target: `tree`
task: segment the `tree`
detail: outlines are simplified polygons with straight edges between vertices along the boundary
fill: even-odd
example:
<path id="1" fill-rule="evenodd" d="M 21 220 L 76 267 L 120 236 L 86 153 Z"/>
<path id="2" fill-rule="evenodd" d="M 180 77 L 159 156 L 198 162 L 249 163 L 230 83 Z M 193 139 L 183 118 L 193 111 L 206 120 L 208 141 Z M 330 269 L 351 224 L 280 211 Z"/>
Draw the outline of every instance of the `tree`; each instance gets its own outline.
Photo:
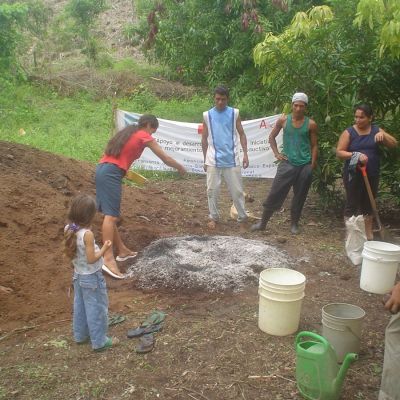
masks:
<path id="1" fill-rule="evenodd" d="M 28 12 L 28 8 L 25 4 L 17 3 L 12 4 L 4 3 L 0 5 L 0 69 L 1 73 L 15 73 L 19 72 L 19 69 L 16 57 L 18 45 L 22 42 L 21 27 Z"/>
<path id="2" fill-rule="evenodd" d="M 310 96 L 310 111 L 320 127 L 320 165 L 313 184 L 327 202 L 335 199 L 336 181 L 340 174 L 341 164 L 337 161 L 333 150 L 340 134 L 353 120 L 352 111 L 355 104 L 361 101 L 371 103 L 376 112 L 378 121 L 391 132 L 397 132 L 399 128 L 400 81 L 397 74 L 400 69 L 400 59 L 395 57 L 396 52 L 383 51 L 378 52 L 381 31 L 371 29 L 360 22 L 360 8 L 356 17 L 355 11 L 358 1 L 354 0 L 330 0 L 331 8 L 325 5 L 311 8 L 308 12 L 298 12 L 285 31 L 279 35 L 275 35 L 271 32 L 267 33 L 264 40 L 254 47 L 254 61 L 260 69 L 266 95 L 270 100 L 270 106 L 277 105 L 282 108 L 288 103 L 292 93 L 298 90 L 304 91 Z M 384 163 L 382 184 L 399 200 L 400 189 L 393 180 L 400 177 L 398 160 L 390 165 Z"/>
<path id="3" fill-rule="evenodd" d="M 381 56 L 386 52 L 396 57 L 400 57 L 400 2 L 397 0 L 360 0 L 357 6 L 357 13 L 354 22 L 360 29 L 362 25 L 367 25 L 371 30 L 375 30 L 377 36 L 379 36 L 379 51 Z"/>
<path id="4" fill-rule="evenodd" d="M 98 16 L 107 9 L 106 0 L 70 0 L 66 7 L 67 15 L 73 19 L 74 23 L 74 31 L 83 43 L 83 48 L 82 52 L 87 56 L 90 61 L 96 63 L 99 51 L 99 45 L 96 36 L 93 32 L 93 27 Z"/>
<path id="5" fill-rule="evenodd" d="M 141 17 L 139 28 L 129 30 L 130 36 L 138 35 L 143 41 L 147 57 L 168 66 L 171 72 L 172 77 L 188 83 L 207 84 L 212 87 L 219 83 L 225 83 L 233 89 L 232 94 L 247 92 L 258 87 L 258 75 L 252 60 L 252 48 L 262 37 L 264 31 L 271 30 L 277 33 L 288 23 L 296 9 L 309 6 L 313 1 L 297 1 L 295 7 L 291 1 L 229 0 L 164 0 L 162 1 L 153 1 L 153 7 L 149 10 L 147 1 L 146 14 Z"/>

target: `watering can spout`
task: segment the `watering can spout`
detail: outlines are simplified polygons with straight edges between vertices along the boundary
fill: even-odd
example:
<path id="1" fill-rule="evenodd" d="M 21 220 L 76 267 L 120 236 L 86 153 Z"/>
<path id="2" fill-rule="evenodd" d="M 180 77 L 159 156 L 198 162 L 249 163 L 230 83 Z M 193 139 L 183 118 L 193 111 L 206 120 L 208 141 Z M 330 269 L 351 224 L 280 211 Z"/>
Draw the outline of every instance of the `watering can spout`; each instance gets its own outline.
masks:
<path id="1" fill-rule="evenodd" d="M 345 376 L 351 364 L 352 363 L 358 359 L 358 355 L 354 353 L 347 353 L 341 367 L 335 380 L 335 391 L 339 393 L 341 389 L 344 381 Z"/>

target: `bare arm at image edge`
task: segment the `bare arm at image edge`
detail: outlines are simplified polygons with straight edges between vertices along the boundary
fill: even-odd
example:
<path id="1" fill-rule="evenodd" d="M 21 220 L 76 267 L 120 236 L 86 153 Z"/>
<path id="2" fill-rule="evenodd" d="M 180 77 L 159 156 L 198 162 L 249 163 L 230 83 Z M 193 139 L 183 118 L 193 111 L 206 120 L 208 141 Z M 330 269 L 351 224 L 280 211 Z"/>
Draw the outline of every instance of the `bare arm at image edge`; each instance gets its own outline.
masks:
<path id="1" fill-rule="evenodd" d="M 239 135 L 241 145 L 243 152 L 243 168 L 245 169 L 249 166 L 249 162 L 247 148 L 247 138 L 244 131 L 239 114 L 236 121 L 236 129 Z"/>
<path id="2" fill-rule="evenodd" d="M 207 168 L 207 167 L 205 163 L 206 162 L 206 158 L 208 147 L 208 137 L 209 133 L 208 132 L 208 128 L 206 123 L 203 119 L 203 127 L 201 139 L 202 150 L 204 159 L 204 169 L 206 172 Z"/>
<path id="3" fill-rule="evenodd" d="M 310 120 L 309 127 L 310 138 L 311 148 L 311 153 L 312 159 L 311 166 L 312 164 L 312 169 L 315 169 L 317 165 L 318 151 L 318 127 L 314 120 Z"/>
<path id="4" fill-rule="evenodd" d="M 277 121 L 275 125 L 270 133 L 269 138 L 269 143 L 273 152 L 275 156 L 278 160 L 287 160 L 287 157 L 279 152 L 278 147 L 276 142 L 276 138 L 282 129 L 286 120 L 286 115 L 283 114 Z"/>

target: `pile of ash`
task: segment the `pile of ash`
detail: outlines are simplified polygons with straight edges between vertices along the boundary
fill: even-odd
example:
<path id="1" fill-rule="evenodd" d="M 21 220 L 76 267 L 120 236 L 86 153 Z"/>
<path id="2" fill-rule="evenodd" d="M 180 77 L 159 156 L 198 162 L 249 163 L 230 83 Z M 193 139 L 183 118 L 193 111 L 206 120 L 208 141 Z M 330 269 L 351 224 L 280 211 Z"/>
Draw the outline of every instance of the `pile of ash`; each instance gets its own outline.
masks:
<path id="1" fill-rule="evenodd" d="M 222 292 L 228 290 L 236 292 L 243 290 L 247 286 L 254 286 L 258 284 L 259 274 L 264 268 L 279 267 L 290 268 L 293 263 L 288 255 L 275 247 L 256 240 L 252 240 L 231 236 L 185 236 L 159 239 L 150 244 L 136 260 L 134 264 L 128 269 L 128 276 L 136 279 L 138 288 L 150 289 L 157 288 L 202 290 L 208 292 Z"/>

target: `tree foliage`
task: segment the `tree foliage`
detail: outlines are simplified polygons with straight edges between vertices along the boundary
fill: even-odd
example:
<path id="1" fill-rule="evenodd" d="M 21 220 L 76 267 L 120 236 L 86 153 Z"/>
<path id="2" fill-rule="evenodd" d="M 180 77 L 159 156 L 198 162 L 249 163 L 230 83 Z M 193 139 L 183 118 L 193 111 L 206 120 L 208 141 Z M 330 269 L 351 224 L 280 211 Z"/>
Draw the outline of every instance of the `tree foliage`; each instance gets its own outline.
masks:
<path id="1" fill-rule="evenodd" d="M 289 13 L 287 11 L 292 2 L 282 0 L 273 2 L 253 0 L 165 0 L 153 2 L 152 9 L 142 16 L 141 23 L 138 29 L 132 29 L 143 41 L 148 57 L 169 66 L 172 72 L 172 76 L 188 83 L 206 83 L 212 86 L 222 82 L 243 91 L 253 88 L 258 82 L 258 76 L 252 60 L 252 47 L 262 38 L 263 32 L 268 30 L 279 31 L 286 25 L 297 8 L 292 5 Z M 309 6 L 312 1 L 298 1 L 296 7 Z"/>
<path id="2" fill-rule="evenodd" d="M 18 76 L 20 77 L 25 75 L 21 67 L 20 59 L 19 55 L 26 53 L 27 49 L 33 46 L 45 36 L 50 13 L 41 0 L 28 0 L 30 1 L 18 2 L 9 1 L 0 4 L 0 69 L 3 79 L 6 77 L 10 78 Z"/>
<path id="3" fill-rule="evenodd" d="M 90 62 L 97 63 L 100 46 L 95 33 L 93 32 L 93 28 L 99 15 L 107 9 L 106 0 L 69 0 L 65 10 L 66 10 L 67 16 L 71 17 L 74 22 L 73 29 L 77 36 L 82 42 L 83 47 L 82 51 L 87 57 Z"/>
<path id="4" fill-rule="evenodd" d="M 22 40 L 21 29 L 24 19 L 28 12 L 28 8 L 25 4 L 17 3 L 12 4 L 2 3 L 0 6 L 0 71 L 3 73 L 12 71 L 16 72 L 18 69 L 18 65 L 16 61 L 16 57 L 18 45 Z"/>
<path id="5" fill-rule="evenodd" d="M 395 134 L 399 129 L 400 81 L 397 74 L 400 69 L 400 59 L 396 57 L 396 51 L 391 52 L 392 46 L 387 46 L 386 52 L 379 51 L 381 36 L 380 30 L 365 26 L 360 21 L 365 21 L 365 15 L 360 19 L 362 8 L 355 14 L 358 1 L 350 0 L 343 2 L 339 0 L 330 0 L 332 7 L 324 5 L 296 14 L 291 23 L 279 36 L 270 32 L 265 35 L 264 41 L 254 47 L 254 61 L 262 72 L 262 79 L 266 93 L 271 102 L 270 106 L 277 105 L 281 108 L 288 102 L 292 93 L 297 90 L 305 91 L 310 96 L 310 111 L 320 127 L 320 164 L 314 184 L 321 194 L 325 195 L 326 200 L 335 200 L 336 180 L 340 175 L 341 163 L 336 158 L 333 150 L 340 134 L 353 120 L 353 106 L 360 101 L 371 103 L 375 110 L 378 122 Z M 384 162 L 383 184 L 395 196 L 400 195 L 400 188 L 395 180 L 399 178 L 399 160 L 390 164 Z"/>
<path id="6" fill-rule="evenodd" d="M 360 0 L 357 6 L 357 13 L 354 22 L 360 29 L 362 25 L 367 25 L 372 30 L 376 30 L 379 37 L 379 51 L 381 57 L 386 51 L 396 57 L 400 57 L 400 2 L 397 0 Z"/>

